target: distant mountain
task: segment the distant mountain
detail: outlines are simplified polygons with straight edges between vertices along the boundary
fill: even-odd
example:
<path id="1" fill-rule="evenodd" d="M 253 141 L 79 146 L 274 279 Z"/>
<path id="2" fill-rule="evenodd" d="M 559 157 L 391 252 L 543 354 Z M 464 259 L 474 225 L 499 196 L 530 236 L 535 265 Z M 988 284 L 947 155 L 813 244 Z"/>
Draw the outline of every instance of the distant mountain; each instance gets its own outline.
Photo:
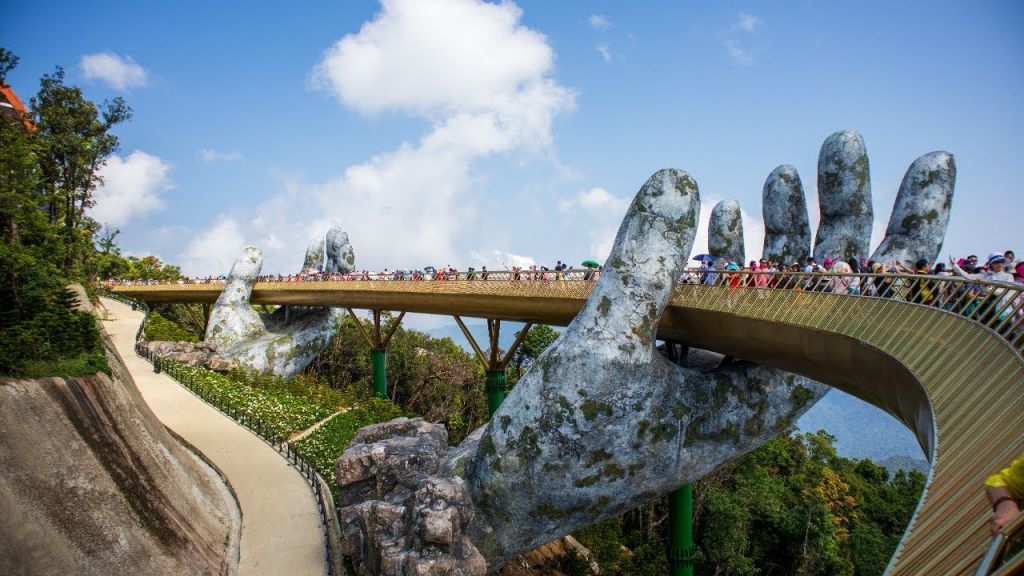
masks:
<path id="1" fill-rule="evenodd" d="M 832 390 L 797 421 L 799 432 L 812 432 L 822 429 L 836 437 L 835 447 L 840 455 L 852 458 L 867 458 L 880 464 L 889 457 L 906 456 L 913 460 L 924 460 L 924 454 L 911 431 L 892 416 L 878 408 L 842 391 Z"/>
<path id="2" fill-rule="evenodd" d="M 929 463 L 923 458 L 915 458 L 900 455 L 902 456 L 892 456 L 876 463 L 886 468 L 889 472 L 891 478 L 899 470 L 917 470 L 923 474 L 927 475 L 929 471 Z"/>
<path id="3" fill-rule="evenodd" d="M 836 437 L 835 448 L 840 455 L 851 458 L 867 458 L 881 465 L 889 459 L 897 464 L 927 469 L 927 461 L 914 435 L 901 423 L 889 414 L 853 396 L 838 390 L 832 390 L 797 422 L 798 432 L 813 432 L 823 430 Z M 448 337 L 472 355 L 473 351 L 458 325 L 452 324 L 426 331 L 431 336 L 437 338 Z M 514 341 L 515 335 L 525 324 L 516 322 L 502 322 L 499 343 L 503 349 L 508 349 Z M 467 327 L 481 347 L 485 347 L 488 340 L 486 324 L 483 320 L 466 320 Z"/>
<path id="4" fill-rule="evenodd" d="M 451 338 L 453 342 L 461 347 L 469 353 L 474 354 L 473 349 L 457 324 L 451 324 L 427 330 L 427 334 L 435 338 Z M 508 350 L 515 341 L 516 334 L 525 326 L 524 322 L 502 321 L 500 326 L 499 339 L 499 346 L 504 350 Z M 486 321 L 480 320 L 467 320 L 463 320 L 478 344 L 485 352 L 488 344 L 488 337 Z M 558 332 L 564 329 L 559 327 L 552 328 Z"/>

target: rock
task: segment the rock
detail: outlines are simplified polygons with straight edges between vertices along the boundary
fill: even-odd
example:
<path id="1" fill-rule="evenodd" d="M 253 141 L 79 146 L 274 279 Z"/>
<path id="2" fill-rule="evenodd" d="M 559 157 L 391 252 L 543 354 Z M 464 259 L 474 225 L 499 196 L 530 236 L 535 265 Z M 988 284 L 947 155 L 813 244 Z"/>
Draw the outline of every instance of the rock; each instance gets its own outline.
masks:
<path id="1" fill-rule="evenodd" d="M 106 337 L 107 359 L 115 378 L 104 375 L 30 380 L 0 378 L 0 505 L 0 574 L 14 576 L 34 574 L 235 574 L 240 523 L 235 502 L 223 480 L 211 469 L 173 438 L 145 403 L 109 341 Z"/>
<path id="2" fill-rule="evenodd" d="M 185 365 L 193 367 L 201 367 L 207 365 L 207 355 L 198 351 L 192 351 L 190 352 L 181 352 L 174 355 L 173 359 Z"/>
<path id="3" fill-rule="evenodd" d="M 745 259 L 745 250 L 742 217 L 739 203 L 734 200 L 724 200 L 715 205 L 711 213 L 708 233 L 709 253 L 713 256 L 743 265 Z"/>
<path id="4" fill-rule="evenodd" d="M 219 356 L 214 355 L 209 357 L 205 365 L 208 369 L 219 372 L 226 373 L 230 372 L 241 367 L 237 361 L 223 358 Z"/>
<path id="5" fill-rule="evenodd" d="M 798 261 L 802 265 L 810 254 L 811 238 L 808 212 L 804 192 L 799 175 L 795 167 L 788 165 L 776 167 L 765 181 L 762 198 L 762 209 L 765 226 L 765 236 L 762 256 L 770 261 L 788 265 Z"/>
<path id="6" fill-rule="evenodd" d="M 510 560 L 499 572 L 500 576 L 570 576 L 561 570 L 566 556 L 574 554 L 588 562 L 590 575 L 600 575 L 600 568 L 589 550 L 570 535 L 562 538 L 549 542 L 531 551 Z M 628 549 L 624 549 L 624 553 L 629 553 Z"/>
<path id="7" fill-rule="evenodd" d="M 950 215 L 955 185 L 956 169 L 953 155 L 947 152 L 933 152 L 917 158 L 908 169 L 900 186 L 884 239 L 871 257 L 874 261 L 887 262 L 897 259 L 912 267 L 918 259 L 924 259 L 931 265 L 940 254 Z"/>
<path id="8" fill-rule="evenodd" d="M 818 164 L 818 188 L 820 220 L 815 240 L 814 253 L 815 260 L 820 263 L 827 257 L 844 261 L 850 258 L 860 258 L 869 254 L 873 217 L 869 163 L 863 139 L 856 131 L 841 131 L 830 135 L 821 146 Z"/>
<path id="9" fill-rule="evenodd" d="M 473 514 L 473 506 L 465 483 L 461 478 L 438 474 L 447 452 L 447 433 L 443 426 L 431 424 L 419 419 L 401 418 L 362 429 L 336 463 L 336 480 L 338 484 L 343 553 L 351 557 L 358 574 L 437 574 L 482 575 L 486 573 L 486 562 L 464 533 Z"/>

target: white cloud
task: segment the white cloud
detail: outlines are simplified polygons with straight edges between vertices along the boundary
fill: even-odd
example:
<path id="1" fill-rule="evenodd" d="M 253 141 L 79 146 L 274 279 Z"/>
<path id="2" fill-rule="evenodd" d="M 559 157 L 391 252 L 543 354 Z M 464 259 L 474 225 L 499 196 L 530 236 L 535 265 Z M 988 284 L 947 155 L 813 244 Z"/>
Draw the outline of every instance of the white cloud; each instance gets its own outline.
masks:
<path id="1" fill-rule="evenodd" d="M 746 32 L 752 32 L 755 28 L 761 24 L 761 20 L 758 16 L 740 12 L 738 16 L 735 26 L 736 29 Z"/>
<path id="2" fill-rule="evenodd" d="M 475 162 L 488 156 L 518 152 L 551 152 L 551 125 L 556 114 L 573 109 L 574 94 L 551 79 L 554 56 L 544 36 L 520 25 L 521 10 L 512 3 L 491 4 L 474 0 L 387 0 L 373 21 L 365 23 L 358 33 L 347 35 L 327 50 L 311 75 L 312 85 L 332 92 L 341 103 L 361 113 L 400 112 L 429 121 L 429 128 L 418 141 L 405 143 L 345 169 L 342 174 L 323 182 L 309 183 L 290 177 L 283 180 L 284 192 L 256 207 L 250 217 L 232 216 L 232 230 L 222 221 L 216 225 L 222 234 L 230 231 L 264 251 L 265 270 L 279 272 L 296 271 L 310 238 L 336 223 L 349 233 L 356 255 L 356 267 L 377 269 L 414 266 L 460 265 L 456 239 L 476 212 L 475 186 L 483 179 L 473 171 Z M 196 266 L 212 267 L 201 273 L 220 273 L 224 266 L 217 260 L 203 261 L 196 250 L 189 256 Z"/>
<path id="3" fill-rule="evenodd" d="M 244 157 L 238 150 L 233 150 L 226 152 L 221 152 L 211 149 L 204 148 L 200 150 L 200 154 L 203 161 L 208 163 L 225 162 L 232 162 L 244 159 Z"/>
<path id="4" fill-rule="evenodd" d="M 572 94 L 547 78 L 554 56 L 543 35 L 518 24 L 522 11 L 512 3 L 492 4 L 475 0 L 448 0 L 425 2 L 414 0 L 388 0 L 374 21 L 364 24 L 357 34 L 345 36 L 327 51 L 313 73 L 313 85 L 332 90 L 343 104 L 367 114 L 373 114 L 386 110 L 399 110 L 430 119 L 446 118 L 455 113 L 483 114 L 493 116 L 492 120 L 513 123 L 526 117 L 531 106 L 541 106 L 542 117 L 571 106 Z"/>
<path id="5" fill-rule="evenodd" d="M 225 274 L 229 271 L 235 259 L 245 245 L 245 238 L 235 220 L 222 215 L 212 227 L 194 238 L 179 255 L 178 260 L 181 264 L 183 273 L 192 276 L 201 276 Z"/>
<path id="6" fill-rule="evenodd" d="M 749 64 L 752 60 L 752 56 L 747 51 L 742 48 L 737 40 L 733 39 L 726 39 L 725 44 L 728 54 L 734 59 L 741 64 Z"/>
<path id="7" fill-rule="evenodd" d="M 129 56 L 121 56 L 112 52 L 101 52 L 92 54 L 83 55 L 80 59 L 80 67 L 86 79 L 99 80 L 114 89 L 122 91 L 135 86 L 146 86 L 148 79 L 146 70 L 137 63 Z"/>
<path id="8" fill-rule="evenodd" d="M 174 187 L 169 175 L 172 165 L 158 157 L 136 150 L 125 158 L 115 155 L 110 157 L 98 172 L 104 182 L 94 192 L 95 205 L 90 209 L 90 216 L 98 222 L 116 227 L 122 226 L 134 219 L 140 218 L 164 207 L 160 197 L 161 193 Z"/>
<path id="9" fill-rule="evenodd" d="M 470 253 L 473 262 L 480 266 L 494 266 L 499 264 L 509 268 L 515 266 L 527 268 L 532 265 L 538 264 L 533 257 L 519 255 L 496 249 L 486 251 L 474 251 Z"/>
<path id="10" fill-rule="evenodd" d="M 564 199 L 559 202 L 559 210 L 563 212 L 572 212 L 578 209 L 583 212 L 581 221 L 586 223 L 587 232 L 590 239 L 589 247 L 590 257 L 603 261 L 609 254 L 619 227 L 633 197 L 621 197 L 615 196 L 602 187 L 596 187 L 580 192 L 572 199 Z"/>
<path id="11" fill-rule="evenodd" d="M 600 44 L 595 47 L 596 51 L 602 56 L 602 58 L 606 63 L 611 62 L 612 56 L 608 44 Z"/>
<path id="12" fill-rule="evenodd" d="M 588 17 L 587 22 L 593 29 L 602 31 L 609 29 L 612 25 L 611 23 L 604 15 L 595 14 Z"/>

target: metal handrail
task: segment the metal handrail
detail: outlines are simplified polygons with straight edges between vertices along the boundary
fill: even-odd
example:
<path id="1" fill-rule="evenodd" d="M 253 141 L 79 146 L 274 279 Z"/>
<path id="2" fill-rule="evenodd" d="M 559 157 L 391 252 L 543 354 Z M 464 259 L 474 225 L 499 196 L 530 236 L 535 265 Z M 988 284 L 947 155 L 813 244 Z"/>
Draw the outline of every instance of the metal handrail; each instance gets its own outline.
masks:
<path id="1" fill-rule="evenodd" d="M 1024 284 L 1012 284 L 953 276 L 880 273 L 776 272 L 687 269 L 677 280 L 677 291 L 683 286 L 713 286 L 762 290 L 788 289 L 851 296 L 894 299 L 936 308 L 960 315 L 989 329 L 1004 337 L 1018 353 L 1024 354 Z M 525 272 L 499 271 L 469 279 L 466 272 L 460 272 L 456 279 L 436 280 L 400 280 L 366 277 L 361 274 L 337 275 L 315 275 L 292 281 L 265 278 L 257 281 L 253 289 L 287 286 L 349 286 L 348 283 L 416 286 L 440 293 L 451 291 L 467 293 L 472 285 L 500 282 L 522 287 L 525 297 L 532 287 L 562 283 L 591 285 L 603 271 L 573 269 L 564 271 L 558 280 L 552 271 L 545 276 Z M 163 287 L 180 290 L 185 286 L 221 287 L 219 282 L 166 281 L 166 282 L 111 284 L 106 288 L 110 293 L 130 292 L 138 299 Z"/>
<path id="2" fill-rule="evenodd" d="M 995 564 L 999 559 L 1007 542 L 1014 536 L 1024 531 L 1024 512 L 1020 513 L 1009 522 L 993 537 L 992 542 L 976 571 L 974 576 L 986 576 L 993 573 L 994 570 L 1001 567 Z"/>

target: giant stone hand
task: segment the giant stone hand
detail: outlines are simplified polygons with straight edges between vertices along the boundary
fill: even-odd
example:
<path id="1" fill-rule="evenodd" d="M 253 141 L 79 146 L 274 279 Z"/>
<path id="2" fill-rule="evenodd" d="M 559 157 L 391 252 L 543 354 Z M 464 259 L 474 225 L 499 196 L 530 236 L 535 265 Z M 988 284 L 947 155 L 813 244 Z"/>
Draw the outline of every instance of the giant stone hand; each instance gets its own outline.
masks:
<path id="1" fill-rule="evenodd" d="M 219 355 L 236 360 L 248 368 L 285 377 L 289 377 L 301 372 L 326 345 L 335 331 L 340 311 L 330 308 L 308 307 L 281 307 L 271 314 L 260 314 L 250 304 L 252 288 L 262 269 L 262 254 L 256 247 L 248 246 L 242 250 L 231 269 L 224 289 L 211 312 L 205 336 L 206 341 L 218 344 Z M 303 265 L 303 272 L 323 271 L 345 273 L 350 272 L 354 264 L 354 256 L 346 233 L 335 227 L 323 237 L 314 239 L 309 246 Z"/>
<path id="2" fill-rule="evenodd" d="M 575 530 L 629 510 L 703 476 L 780 433 L 825 393 L 827 386 L 799 376 L 741 361 L 703 372 L 671 363 L 655 349 L 656 328 L 692 246 L 700 203 L 696 183 L 682 170 L 662 170 L 653 175 L 637 194 L 622 223 L 602 275 L 581 312 L 519 382 L 491 420 L 454 450 L 446 451 L 444 428 L 417 421 L 396 421 L 363 429 L 337 463 L 336 472 L 341 491 L 343 546 L 360 573 L 434 573 L 478 574 L 499 569 L 508 559 Z M 954 172 L 951 155 L 939 153 L 914 163 L 901 189 L 889 234 L 881 246 L 903 245 L 908 254 L 936 253 L 943 237 L 913 224 L 915 214 L 926 209 L 930 221 L 947 222 Z M 818 245 L 867 248 L 860 210 L 871 210 L 869 200 L 844 204 L 854 214 L 825 208 Z M 766 213 L 784 214 L 791 222 L 807 221 L 798 208 L 805 205 L 795 170 L 779 168 L 766 183 Z M 810 233 L 798 231 L 782 241 L 771 236 L 783 228 L 766 216 L 769 233 L 765 246 L 780 246 L 791 255 L 808 254 Z M 844 186 L 862 166 L 854 157 L 825 167 L 843 166 L 836 177 L 824 178 L 825 186 Z M 739 206 L 727 205 L 716 220 L 734 228 Z M 827 202 L 844 196 L 825 189 L 819 195 Z M 929 198 L 924 209 L 910 199 Z M 856 223 L 833 222 L 833 214 Z"/>

